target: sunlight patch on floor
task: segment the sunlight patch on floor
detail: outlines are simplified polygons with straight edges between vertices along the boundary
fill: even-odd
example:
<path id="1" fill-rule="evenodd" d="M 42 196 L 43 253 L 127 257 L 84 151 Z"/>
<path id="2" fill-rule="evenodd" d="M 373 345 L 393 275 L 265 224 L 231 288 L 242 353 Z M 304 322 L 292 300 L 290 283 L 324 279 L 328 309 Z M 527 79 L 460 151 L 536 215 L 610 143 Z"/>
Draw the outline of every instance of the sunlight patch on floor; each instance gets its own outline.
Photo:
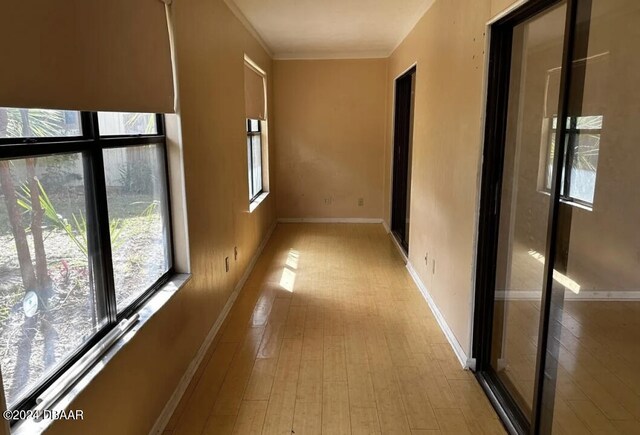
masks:
<path id="1" fill-rule="evenodd" d="M 295 283 L 296 275 L 295 271 L 298 267 L 299 261 L 299 251 L 292 249 L 290 249 L 285 263 L 279 285 L 284 289 L 290 292 L 293 292 Z"/>
<path id="2" fill-rule="evenodd" d="M 555 281 L 556 281 L 574 293 L 579 294 L 581 287 L 578 283 L 570 278 L 554 269 L 553 277 Z M 542 264 L 545 265 L 545 257 L 540 253 L 534 250 L 529 250 L 528 252 L 530 256 L 531 256 Z"/>

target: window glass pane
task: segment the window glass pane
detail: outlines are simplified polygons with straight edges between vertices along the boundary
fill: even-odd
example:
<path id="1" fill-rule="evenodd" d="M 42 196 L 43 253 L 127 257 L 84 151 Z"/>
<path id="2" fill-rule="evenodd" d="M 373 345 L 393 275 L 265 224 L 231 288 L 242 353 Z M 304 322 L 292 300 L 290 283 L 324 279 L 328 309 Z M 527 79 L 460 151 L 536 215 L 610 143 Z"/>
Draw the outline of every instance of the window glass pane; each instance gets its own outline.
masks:
<path id="1" fill-rule="evenodd" d="M 603 121 L 603 116 L 578 116 L 577 119 L 577 129 L 602 129 Z"/>
<path id="2" fill-rule="evenodd" d="M 250 200 L 255 196 L 252 178 L 253 178 L 252 163 L 252 137 L 250 134 L 247 138 L 247 145 L 248 153 L 247 152 L 248 159 L 248 177 L 249 195 Z"/>
<path id="3" fill-rule="evenodd" d="M 111 223 L 111 239 L 117 308 L 121 311 L 154 284 L 170 268 L 170 251 L 167 195 L 163 149 L 160 145 L 139 146 L 104 150 L 104 163 L 109 215 Z"/>
<path id="4" fill-rule="evenodd" d="M 251 119 L 250 121 L 249 119 L 250 131 L 252 132 L 256 132 L 260 130 L 259 125 L 260 120 Z"/>
<path id="5" fill-rule="evenodd" d="M 262 168 L 261 145 L 261 139 L 259 135 L 255 135 L 257 136 L 253 136 L 252 154 L 253 154 L 252 158 L 253 168 L 252 166 L 253 176 L 253 196 L 257 195 L 262 189 Z"/>
<path id="6" fill-rule="evenodd" d="M 0 138 L 24 138 L 47 137 L 68 137 L 79 136 L 82 134 L 80 116 L 79 112 L 75 111 L 35 109 L 5 108 L 0 107 Z"/>
<path id="7" fill-rule="evenodd" d="M 98 112 L 99 131 L 101 135 L 140 135 L 157 134 L 156 114 L 148 113 L 109 112 Z"/>
<path id="8" fill-rule="evenodd" d="M 98 317 L 87 247 L 85 193 L 82 157 L 79 153 L 35 158 L 0 161 L 0 347 L 2 375 L 8 405 L 13 406 L 50 372 L 90 338 L 105 323 Z"/>
<path id="9" fill-rule="evenodd" d="M 580 116 L 569 120 L 568 125 L 573 121 L 574 126 L 567 131 L 567 142 L 573 141 L 573 157 L 570 168 L 571 168 L 569 191 L 567 195 L 564 188 L 565 172 L 564 167 L 561 180 L 561 192 L 571 198 L 593 204 L 600 144 L 600 131 L 603 125 L 603 116 Z M 545 185 L 546 189 L 551 189 L 551 176 L 553 171 L 554 149 L 557 132 L 555 128 L 551 131 L 545 177 Z M 553 125 L 557 125 L 557 118 L 553 118 Z"/>
<path id="10" fill-rule="evenodd" d="M 600 134 L 587 134 L 583 133 L 576 136 L 573 154 L 573 162 L 571 168 L 571 174 L 569 190 L 569 195 L 573 198 L 589 203 L 593 203 L 595 189 L 597 168 L 600 144 Z"/>

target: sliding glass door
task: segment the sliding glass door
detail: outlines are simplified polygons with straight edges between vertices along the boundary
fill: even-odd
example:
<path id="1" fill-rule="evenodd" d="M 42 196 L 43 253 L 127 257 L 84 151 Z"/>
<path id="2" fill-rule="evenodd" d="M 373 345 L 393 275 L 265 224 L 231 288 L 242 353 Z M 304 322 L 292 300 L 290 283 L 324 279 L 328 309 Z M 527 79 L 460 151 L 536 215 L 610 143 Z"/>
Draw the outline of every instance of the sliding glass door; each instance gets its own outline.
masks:
<path id="1" fill-rule="evenodd" d="M 491 351 L 491 368 L 529 418 L 532 410 L 539 324 L 539 313 L 544 277 L 544 256 L 550 200 L 549 194 L 540 192 L 538 157 L 541 143 L 547 142 L 549 138 L 543 127 L 547 124 L 546 120 L 557 115 L 559 88 L 547 86 L 547 72 L 561 64 L 566 5 L 562 4 L 514 27 L 509 95 L 499 216 L 500 224 L 497 236 L 497 263 L 495 280 L 493 345 Z"/>
<path id="2" fill-rule="evenodd" d="M 640 76 L 640 29 L 640 3 L 636 0 L 571 0 L 563 1 L 532 1 L 492 26 L 490 80 L 478 252 L 477 292 L 474 346 L 478 378 L 514 433 L 640 433 L 640 376 L 635 368 L 640 362 L 640 200 L 640 93 L 637 86 Z"/>

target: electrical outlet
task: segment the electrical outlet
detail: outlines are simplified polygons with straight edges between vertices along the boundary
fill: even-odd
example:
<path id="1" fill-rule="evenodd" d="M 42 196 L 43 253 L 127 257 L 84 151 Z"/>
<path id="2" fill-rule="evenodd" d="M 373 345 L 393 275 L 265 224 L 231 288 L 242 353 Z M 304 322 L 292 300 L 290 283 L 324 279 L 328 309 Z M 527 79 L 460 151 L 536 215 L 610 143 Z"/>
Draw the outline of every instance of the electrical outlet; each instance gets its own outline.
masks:
<path id="1" fill-rule="evenodd" d="M 326 198 L 324 200 L 325 205 L 331 205 L 332 203 L 332 198 L 330 197 Z"/>
<path id="2" fill-rule="evenodd" d="M 234 261 L 237 261 L 238 255 L 238 250 L 237 246 L 235 247 L 234 248 Z"/>
<path id="3" fill-rule="evenodd" d="M 229 272 L 230 268 L 229 257 L 225 257 L 225 272 Z"/>
<path id="4" fill-rule="evenodd" d="M 362 207 L 363 205 L 364 207 L 364 198 L 359 198 L 358 201 L 358 206 Z"/>

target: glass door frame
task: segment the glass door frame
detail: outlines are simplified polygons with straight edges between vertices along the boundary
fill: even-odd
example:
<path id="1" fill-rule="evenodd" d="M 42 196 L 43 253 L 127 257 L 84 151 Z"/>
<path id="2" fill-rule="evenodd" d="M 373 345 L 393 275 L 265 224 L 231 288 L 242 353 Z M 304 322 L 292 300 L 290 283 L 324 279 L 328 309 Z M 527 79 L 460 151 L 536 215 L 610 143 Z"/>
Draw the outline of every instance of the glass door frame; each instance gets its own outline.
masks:
<path id="1" fill-rule="evenodd" d="M 563 263 L 558 247 L 561 242 L 558 228 L 561 223 L 561 176 L 565 158 L 554 158 L 547 228 L 543 285 L 541 301 L 532 416 L 530 422 L 498 377 L 491 365 L 491 353 L 500 210 L 510 84 L 513 31 L 515 27 L 559 4 L 566 3 L 566 12 L 558 116 L 558 138 L 555 142 L 554 156 L 565 156 L 567 145 L 567 125 L 565 121 L 572 114 L 580 111 L 585 72 L 572 67 L 575 60 L 585 58 L 588 46 L 591 0 L 531 0 L 491 25 L 487 104 L 485 125 L 476 269 L 473 350 L 476 377 L 509 431 L 518 434 L 533 434 L 550 433 L 553 416 L 553 401 L 555 394 L 557 350 L 549 339 L 550 321 L 554 295 L 552 291 L 554 265 Z"/>

